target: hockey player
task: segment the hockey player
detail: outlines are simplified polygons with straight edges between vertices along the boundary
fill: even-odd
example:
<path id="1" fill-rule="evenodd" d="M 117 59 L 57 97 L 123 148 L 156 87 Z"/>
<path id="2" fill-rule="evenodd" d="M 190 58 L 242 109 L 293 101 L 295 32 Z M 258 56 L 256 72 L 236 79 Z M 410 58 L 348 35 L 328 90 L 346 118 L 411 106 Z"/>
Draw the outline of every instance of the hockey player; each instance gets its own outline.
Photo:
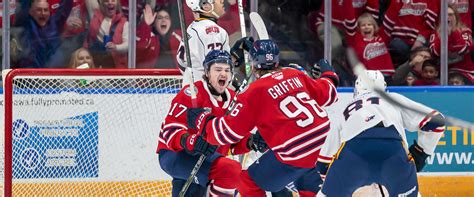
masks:
<path id="1" fill-rule="evenodd" d="M 217 25 L 217 19 L 225 13 L 223 0 L 186 0 L 187 6 L 194 12 L 200 16 L 188 26 L 187 30 L 191 61 L 193 77 L 195 81 L 201 80 L 204 72 L 204 69 L 202 65 L 203 59 L 211 50 L 223 50 L 228 51 L 230 50 L 229 43 L 229 37 L 227 33 L 224 29 Z M 191 76 L 191 72 L 186 65 L 184 43 L 181 42 L 177 55 L 177 60 L 181 70 L 183 72 L 183 86 L 190 83 Z"/>
<path id="2" fill-rule="evenodd" d="M 326 60 L 321 66 L 322 75 L 320 79 L 314 80 L 302 72 L 294 69 L 282 69 L 279 65 L 279 48 L 270 40 L 256 40 L 250 50 L 250 61 L 257 80 L 252 83 L 238 95 L 237 101 L 229 115 L 225 116 L 216 116 L 198 108 L 188 110 L 188 126 L 194 126 L 200 130 L 203 136 L 210 144 L 217 145 L 233 144 L 239 142 L 255 128 L 257 129 L 269 148 L 263 155 L 246 170 L 242 171 L 241 177 L 242 181 L 238 190 L 243 196 L 265 196 L 265 190 L 273 192 L 282 190 L 287 184 L 293 181 L 301 196 L 314 196 L 318 190 L 321 180 L 316 171 L 315 164 L 329 127 L 329 120 L 326 112 L 322 107 L 329 105 L 336 101 L 337 97 L 336 87 L 338 82 L 338 78 L 333 69 Z"/>
<path id="3" fill-rule="evenodd" d="M 191 101 L 189 85 L 181 90 L 172 101 L 170 109 L 160 132 L 157 152 L 159 155 L 159 161 L 161 168 L 173 178 L 172 185 L 173 183 L 172 195 L 177 196 L 201 154 L 207 155 L 206 159 L 199 171 L 194 182 L 187 191 L 188 196 L 202 196 L 206 185 L 209 183 L 209 192 L 210 196 L 232 196 L 239 182 L 239 175 L 241 171 L 241 167 L 239 163 L 233 160 L 224 157 L 229 152 L 229 146 L 221 146 L 216 150 L 216 146 L 210 144 L 205 141 L 198 135 L 196 130 L 190 128 L 186 123 L 187 109 L 191 107 Z M 205 58 L 204 63 L 205 75 L 203 76 L 204 80 L 195 82 L 195 88 L 197 95 L 197 103 L 199 107 L 206 108 L 210 114 L 216 115 L 223 115 L 230 104 L 234 94 L 233 91 L 227 88 L 232 77 L 233 68 L 230 55 L 228 52 L 220 50 L 212 50 Z M 232 147 L 236 154 L 249 151 L 245 144 L 241 148 L 238 143 L 236 146 Z"/>
<path id="4" fill-rule="evenodd" d="M 425 165 L 425 161 L 428 156 L 433 154 L 435 147 L 444 131 L 444 118 L 441 113 L 398 94 L 391 93 L 393 99 L 424 113 L 422 114 L 400 107 L 388 102 L 372 91 L 364 81 L 359 77 L 356 81 L 354 92 L 354 100 L 343 111 L 340 124 L 329 132 L 327 139 L 321 151 L 317 166 L 322 176 L 327 175 L 321 191 L 326 196 L 351 196 L 357 188 L 374 183 L 378 183 L 384 186 L 388 191 L 390 196 L 417 196 L 419 188 L 418 188 L 416 172 L 422 170 Z M 382 73 L 378 71 L 367 70 L 367 74 L 376 86 L 385 89 L 386 85 Z M 407 144 L 405 129 L 412 131 L 420 130 L 417 143 L 416 139 L 407 151 Z M 330 166 L 328 171 L 326 166 Z"/>

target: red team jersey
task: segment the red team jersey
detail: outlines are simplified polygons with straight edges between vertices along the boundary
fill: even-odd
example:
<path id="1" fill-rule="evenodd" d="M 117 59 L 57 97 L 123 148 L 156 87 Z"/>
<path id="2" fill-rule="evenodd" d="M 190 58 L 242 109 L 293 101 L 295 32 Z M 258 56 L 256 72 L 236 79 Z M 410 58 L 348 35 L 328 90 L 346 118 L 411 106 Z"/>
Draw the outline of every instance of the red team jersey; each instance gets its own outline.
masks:
<path id="1" fill-rule="evenodd" d="M 336 89 L 331 79 L 325 78 L 313 80 L 302 72 L 289 68 L 264 75 L 251 84 L 239 95 L 235 107 L 229 115 L 212 119 L 206 124 L 206 140 L 212 144 L 219 145 L 234 144 L 246 136 L 256 127 L 263 138 L 281 163 L 303 168 L 314 168 L 321 147 L 324 142 L 330 126 L 326 111 L 322 107 L 332 104 L 338 99 Z M 323 74 L 335 75 L 331 71 Z"/>
<path id="2" fill-rule="evenodd" d="M 472 24 L 472 19 L 471 15 L 474 8 L 474 1 L 472 0 L 449 0 L 449 3 L 453 5 L 457 10 L 458 11 L 462 22 L 469 28 L 471 28 Z"/>
<path id="3" fill-rule="evenodd" d="M 158 146 L 157 153 L 162 149 L 174 151 L 182 151 L 183 149 L 180 144 L 181 136 L 186 133 L 194 134 L 198 132 L 193 129 L 188 129 L 187 124 L 187 109 L 192 108 L 191 97 L 190 95 L 189 84 L 180 91 L 172 101 L 170 109 L 162 125 L 158 140 Z M 211 114 L 218 116 L 220 115 L 224 115 L 234 95 L 233 90 L 227 89 L 224 93 L 228 100 L 224 102 L 217 101 L 211 94 L 207 86 L 207 82 L 199 81 L 194 83 L 195 84 L 197 100 L 197 107 L 207 108 L 211 108 Z M 224 155 L 227 155 L 230 147 L 229 145 L 227 146 L 219 146 L 218 152 Z M 239 146 L 242 144 L 238 144 L 234 147 L 236 152 L 246 152 L 249 150 L 244 146 Z"/>
<path id="4" fill-rule="evenodd" d="M 392 76 L 395 72 L 391 57 L 388 51 L 388 49 L 382 37 L 377 35 L 371 39 L 367 39 L 362 36 L 358 31 L 353 37 L 348 36 L 348 40 L 350 44 L 354 49 L 357 55 L 359 60 L 365 65 L 368 70 L 379 70 L 386 76 Z"/>
<path id="5" fill-rule="evenodd" d="M 464 29 L 452 32 L 448 37 L 448 49 L 449 53 L 456 54 L 461 60 L 453 63 L 449 63 L 449 70 L 454 70 L 463 72 L 474 73 L 474 63 L 472 62 L 469 50 L 472 44 L 472 31 L 468 28 L 464 28 Z M 439 57 L 440 53 L 441 46 L 439 34 L 435 31 L 430 37 L 430 47 L 435 55 Z"/>
<path id="6" fill-rule="evenodd" d="M 379 9 L 379 4 L 378 0 L 332 0 L 332 22 L 337 26 L 344 29 L 348 35 L 354 35 L 357 27 L 357 23 L 356 21 L 359 16 L 365 12 L 369 13 L 376 19 L 378 19 Z M 318 14 L 317 19 L 316 26 L 317 26 L 323 23 L 325 14 L 324 5 L 322 5 Z"/>
<path id="7" fill-rule="evenodd" d="M 413 44 L 418 36 L 423 36 L 428 41 L 430 33 L 434 30 L 437 23 L 439 10 L 439 1 L 427 0 L 392 0 L 388 9 L 385 14 L 383 25 L 386 35 L 391 38 L 399 38 L 409 45 Z"/>

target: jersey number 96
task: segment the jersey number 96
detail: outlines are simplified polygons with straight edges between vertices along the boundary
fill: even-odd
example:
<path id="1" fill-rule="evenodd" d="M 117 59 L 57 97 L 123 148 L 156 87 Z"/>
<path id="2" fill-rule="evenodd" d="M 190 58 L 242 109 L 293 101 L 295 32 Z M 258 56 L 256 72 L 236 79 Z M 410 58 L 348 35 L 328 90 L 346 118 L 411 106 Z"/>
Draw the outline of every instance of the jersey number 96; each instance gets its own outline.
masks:
<path id="1" fill-rule="evenodd" d="M 303 114 L 307 118 L 301 118 L 296 121 L 296 124 L 300 127 L 306 127 L 314 122 L 314 118 L 313 114 L 315 114 L 321 118 L 327 117 L 327 112 L 323 109 L 320 108 L 316 101 L 310 98 L 306 92 L 301 92 L 294 96 L 288 96 L 280 102 L 280 109 L 287 117 L 291 118 L 295 118 Z M 290 106 L 294 106 L 291 109 Z"/>

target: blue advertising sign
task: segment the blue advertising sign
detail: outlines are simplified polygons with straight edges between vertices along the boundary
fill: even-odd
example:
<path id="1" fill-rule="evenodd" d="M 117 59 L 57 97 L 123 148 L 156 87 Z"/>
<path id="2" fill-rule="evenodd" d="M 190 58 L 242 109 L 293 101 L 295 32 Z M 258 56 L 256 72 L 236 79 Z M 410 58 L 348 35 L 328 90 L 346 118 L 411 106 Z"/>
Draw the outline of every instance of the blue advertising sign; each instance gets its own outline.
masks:
<path id="1" fill-rule="evenodd" d="M 474 148 L 474 128 L 462 128 L 458 125 L 454 125 L 448 122 L 443 136 L 440 140 L 435 150 L 435 153 L 427 159 L 427 165 L 423 170 L 423 172 L 474 172 L 474 158 L 473 154 Z M 474 122 L 474 118 L 473 114 L 474 110 L 474 93 L 473 89 L 450 89 L 444 88 L 435 89 L 425 88 L 425 90 L 405 92 L 402 91 L 398 92 L 411 99 L 436 109 L 445 115 L 455 117 L 470 122 Z M 417 137 L 417 132 L 407 132 L 407 139 L 409 144 L 413 143 L 413 142 Z"/>
<path id="2" fill-rule="evenodd" d="M 91 178 L 98 177 L 98 111 L 60 120 L 33 120 L 15 119 L 13 125 L 13 179 L 34 178 Z"/>

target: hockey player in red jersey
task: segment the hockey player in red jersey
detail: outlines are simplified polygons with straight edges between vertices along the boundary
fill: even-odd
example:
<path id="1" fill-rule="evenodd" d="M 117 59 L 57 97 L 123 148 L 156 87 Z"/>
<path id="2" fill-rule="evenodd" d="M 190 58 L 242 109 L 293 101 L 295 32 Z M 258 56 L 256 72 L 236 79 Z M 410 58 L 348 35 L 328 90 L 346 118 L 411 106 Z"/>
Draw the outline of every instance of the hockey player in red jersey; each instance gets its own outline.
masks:
<path id="1" fill-rule="evenodd" d="M 186 196 L 202 196 L 204 188 L 209 185 L 209 196 L 233 196 L 239 180 L 239 175 L 241 171 L 241 167 L 239 163 L 225 157 L 229 150 L 230 146 L 220 146 L 215 153 L 217 147 L 208 143 L 198 135 L 196 130 L 190 128 L 186 123 L 187 109 L 192 107 L 189 85 L 181 90 L 172 101 L 170 109 L 160 131 L 158 146 L 159 161 L 161 168 L 173 178 L 172 196 L 177 196 L 201 154 L 207 155 L 206 159 L 195 178 L 193 183 L 188 190 Z M 213 50 L 206 56 L 203 64 L 205 71 L 204 80 L 195 82 L 195 91 L 197 94 L 197 105 L 207 109 L 210 114 L 218 116 L 224 114 L 229 106 L 234 95 L 233 91 L 227 88 L 232 78 L 233 68 L 230 55 L 228 52 L 220 50 Z M 240 143 L 232 146 L 233 153 L 245 152 L 249 151 L 245 143 L 243 147 L 239 147 Z M 247 138 L 243 140 L 245 142 Z"/>
<path id="2" fill-rule="evenodd" d="M 321 77 L 315 81 L 302 72 L 295 69 L 282 69 L 279 65 L 279 48 L 270 40 L 259 40 L 254 42 L 250 52 L 250 58 L 254 74 L 257 80 L 252 83 L 238 95 L 237 101 L 228 116 L 216 116 L 198 108 L 188 110 L 188 125 L 199 129 L 204 139 L 214 145 L 227 145 L 239 142 L 253 130 L 257 129 L 259 133 L 268 146 L 268 150 L 246 170 L 241 173 L 241 183 L 238 191 L 244 196 L 265 196 L 265 191 L 280 191 L 289 183 L 293 181 L 301 196 L 314 196 L 318 190 L 321 180 L 315 169 L 315 163 L 329 128 L 329 120 L 326 112 L 322 107 L 330 105 L 337 100 L 336 87 L 338 83 L 338 78 L 333 69 L 326 60 L 320 61 Z M 261 151 L 265 148 L 259 140 L 252 140 L 254 146 Z"/>

